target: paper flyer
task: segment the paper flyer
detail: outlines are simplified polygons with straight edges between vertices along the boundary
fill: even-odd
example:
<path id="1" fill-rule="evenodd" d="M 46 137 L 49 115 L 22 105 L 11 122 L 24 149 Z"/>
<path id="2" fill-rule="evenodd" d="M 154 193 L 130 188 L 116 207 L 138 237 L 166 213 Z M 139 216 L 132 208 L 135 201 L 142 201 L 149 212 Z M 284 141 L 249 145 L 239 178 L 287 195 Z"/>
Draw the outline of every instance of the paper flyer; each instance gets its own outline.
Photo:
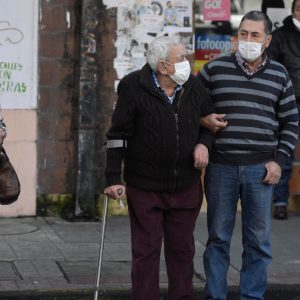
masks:
<path id="1" fill-rule="evenodd" d="M 170 1 L 164 0 L 153 1 L 149 0 L 129 0 L 125 1 L 111 0 L 105 0 L 104 3 L 107 7 L 117 7 L 117 38 L 115 41 L 115 46 L 117 50 L 117 56 L 114 61 L 114 67 L 116 70 L 118 79 L 120 79 L 130 72 L 140 69 L 146 62 L 146 56 L 148 44 L 156 37 L 166 35 L 174 35 L 183 34 L 183 40 L 190 52 L 193 52 L 192 25 L 192 9 L 193 1 L 175 0 Z"/>

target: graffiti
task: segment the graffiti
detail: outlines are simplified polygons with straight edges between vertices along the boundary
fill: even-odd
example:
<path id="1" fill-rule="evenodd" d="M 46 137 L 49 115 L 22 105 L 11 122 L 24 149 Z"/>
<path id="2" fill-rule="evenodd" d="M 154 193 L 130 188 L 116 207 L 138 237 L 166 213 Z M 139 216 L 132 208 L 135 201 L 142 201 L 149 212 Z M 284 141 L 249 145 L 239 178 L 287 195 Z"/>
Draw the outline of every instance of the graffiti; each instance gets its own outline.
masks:
<path id="1" fill-rule="evenodd" d="M 4 109 L 29 109 L 36 108 L 37 104 L 38 48 L 39 12 L 39 1 L 35 0 L 0 0 L 0 5 L 2 13 L 0 20 L 0 50 L 1 54 L 0 61 L 0 100 L 1 104 Z"/>
<path id="2" fill-rule="evenodd" d="M 19 29 L 14 27 L 11 27 L 9 22 L 7 21 L 0 21 L 0 46 L 2 46 L 7 43 L 13 44 L 17 44 L 21 42 L 22 41 L 24 36 L 23 32 Z"/>
<path id="3" fill-rule="evenodd" d="M 22 82 L 18 81 L 17 77 L 19 72 L 21 72 L 23 68 L 22 64 L 14 62 L 10 62 L 0 61 L 0 92 L 3 93 L 3 92 L 10 93 L 25 93 L 27 89 L 27 86 L 25 82 Z"/>

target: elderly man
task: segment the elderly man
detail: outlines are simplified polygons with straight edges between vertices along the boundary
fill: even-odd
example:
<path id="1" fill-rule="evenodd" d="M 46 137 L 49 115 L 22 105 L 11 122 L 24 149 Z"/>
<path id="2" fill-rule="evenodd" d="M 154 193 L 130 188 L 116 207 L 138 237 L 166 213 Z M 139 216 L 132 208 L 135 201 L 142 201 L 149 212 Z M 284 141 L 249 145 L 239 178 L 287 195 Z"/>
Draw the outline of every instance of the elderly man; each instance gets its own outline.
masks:
<path id="1" fill-rule="evenodd" d="M 290 78 L 285 68 L 277 62 L 268 58 L 265 49 L 270 45 L 272 24 L 268 17 L 261 12 L 251 11 L 242 18 L 238 33 L 238 51 L 232 55 L 221 57 L 207 63 L 201 71 L 200 77 L 211 94 L 217 113 L 225 113 L 228 126 L 217 133 L 214 146 L 210 155 L 210 163 L 206 169 L 205 180 L 205 192 L 208 205 L 208 228 L 209 236 L 204 256 L 204 264 L 206 276 L 206 299 L 225 300 L 227 292 L 227 273 L 230 261 L 229 252 L 231 239 L 236 217 L 237 203 L 240 198 L 242 209 L 242 224 L 243 246 L 242 265 L 240 275 L 240 299 L 244 300 L 249 299 L 263 300 L 267 281 L 267 267 L 271 260 L 270 227 L 271 202 L 274 185 L 278 183 L 281 174 L 281 170 L 293 151 L 297 137 L 298 115 L 294 92 Z"/>
<path id="2" fill-rule="evenodd" d="M 208 164 L 208 150 L 212 143 L 211 135 L 208 130 L 199 126 L 200 117 L 213 113 L 213 108 L 208 94 L 198 78 L 190 74 L 190 65 L 186 57 L 186 48 L 178 41 L 169 37 L 158 37 L 149 45 L 146 64 L 143 68 L 128 75 L 120 81 L 118 88 L 118 100 L 112 119 L 112 124 L 107 134 L 106 194 L 115 199 L 125 194 L 125 188 L 121 179 L 122 162 L 124 161 L 124 174 L 131 226 L 132 252 L 132 300 L 159 300 L 159 269 L 162 238 L 164 238 L 164 251 L 169 282 L 168 299 L 193 299 L 193 287 L 192 280 L 194 271 L 193 267 L 194 245 L 193 231 L 202 201 L 202 187 L 199 181 L 202 168 Z"/>

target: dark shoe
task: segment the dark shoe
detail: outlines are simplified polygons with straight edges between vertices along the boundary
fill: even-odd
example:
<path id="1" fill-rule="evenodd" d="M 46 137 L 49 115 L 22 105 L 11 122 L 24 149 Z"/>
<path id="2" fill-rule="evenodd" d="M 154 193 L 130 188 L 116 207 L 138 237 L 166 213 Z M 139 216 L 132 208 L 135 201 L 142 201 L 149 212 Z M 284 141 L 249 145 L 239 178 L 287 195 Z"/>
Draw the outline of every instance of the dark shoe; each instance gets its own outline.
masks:
<path id="1" fill-rule="evenodd" d="M 276 219 L 280 220 L 284 220 L 288 218 L 287 210 L 287 206 L 281 205 L 277 205 L 279 206 L 274 206 L 274 210 L 273 217 Z"/>

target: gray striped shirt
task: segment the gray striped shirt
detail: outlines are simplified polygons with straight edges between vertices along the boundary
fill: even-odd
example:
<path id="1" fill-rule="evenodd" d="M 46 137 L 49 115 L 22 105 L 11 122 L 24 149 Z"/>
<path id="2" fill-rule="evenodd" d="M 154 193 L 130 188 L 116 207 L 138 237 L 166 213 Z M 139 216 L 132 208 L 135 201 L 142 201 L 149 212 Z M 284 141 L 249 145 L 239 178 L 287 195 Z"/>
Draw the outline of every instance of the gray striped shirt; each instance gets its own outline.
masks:
<path id="1" fill-rule="evenodd" d="M 228 126 L 217 134 L 210 161 L 222 163 L 239 165 L 261 163 L 270 160 L 274 160 L 283 166 L 294 149 L 297 138 L 298 128 L 298 114 L 293 87 L 286 70 L 281 64 L 269 59 L 263 67 L 254 74 L 246 74 L 238 63 L 234 54 L 227 56 L 221 57 L 209 62 L 203 67 L 199 76 L 211 95 L 217 113 L 225 113 Z"/>

